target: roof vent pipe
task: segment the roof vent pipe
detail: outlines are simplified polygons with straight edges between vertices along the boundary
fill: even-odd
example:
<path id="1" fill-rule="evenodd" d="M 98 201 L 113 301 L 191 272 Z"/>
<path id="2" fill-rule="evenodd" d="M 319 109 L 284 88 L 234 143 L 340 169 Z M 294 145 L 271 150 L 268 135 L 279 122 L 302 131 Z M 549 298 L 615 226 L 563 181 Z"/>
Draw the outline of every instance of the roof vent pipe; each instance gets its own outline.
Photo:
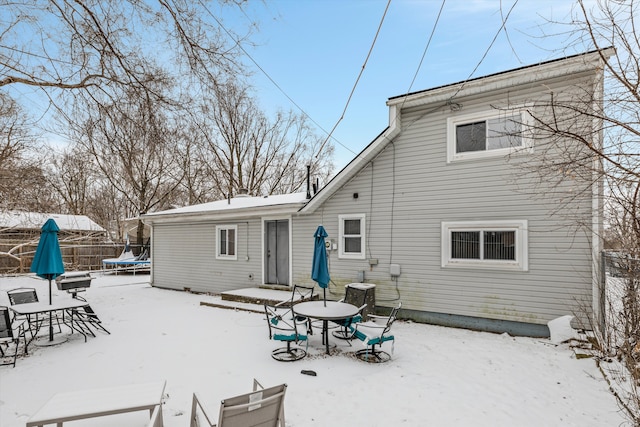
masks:
<path id="1" fill-rule="evenodd" d="M 309 199 L 311 198 L 310 189 L 310 170 L 311 166 L 309 163 L 307 166 L 307 189 L 306 198 Z"/>

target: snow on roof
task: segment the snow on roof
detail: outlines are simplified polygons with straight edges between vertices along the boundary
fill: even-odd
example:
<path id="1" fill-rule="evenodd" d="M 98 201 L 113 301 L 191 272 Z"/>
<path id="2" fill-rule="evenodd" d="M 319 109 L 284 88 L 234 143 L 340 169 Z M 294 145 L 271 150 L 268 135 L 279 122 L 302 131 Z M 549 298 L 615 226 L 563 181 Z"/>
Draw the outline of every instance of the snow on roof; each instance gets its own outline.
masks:
<path id="1" fill-rule="evenodd" d="M 34 229 L 40 229 L 49 218 L 53 218 L 60 229 L 70 231 L 104 231 L 106 230 L 85 215 L 77 215 L 55 214 L 30 212 L 12 211 L 0 211 L 0 227 L 5 228 Z"/>
<path id="2" fill-rule="evenodd" d="M 293 193 L 280 195 L 258 196 L 237 196 L 233 198 L 178 208 L 152 213 L 144 214 L 145 217 L 165 215 L 186 214 L 194 213 L 219 212 L 242 209 L 256 209 L 289 204 L 299 204 L 301 205 L 307 201 L 306 193 L 302 192 L 300 193 Z"/>

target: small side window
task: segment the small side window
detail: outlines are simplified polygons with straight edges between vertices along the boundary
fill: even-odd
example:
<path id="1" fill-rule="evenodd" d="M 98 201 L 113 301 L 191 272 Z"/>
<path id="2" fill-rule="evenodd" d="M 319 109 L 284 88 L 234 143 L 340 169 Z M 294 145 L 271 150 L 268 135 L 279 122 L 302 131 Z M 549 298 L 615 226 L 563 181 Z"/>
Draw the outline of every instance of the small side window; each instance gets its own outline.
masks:
<path id="1" fill-rule="evenodd" d="M 221 225 L 216 227 L 217 242 L 216 259 L 229 259 L 233 260 L 237 259 L 236 249 L 237 245 L 237 225 Z"/>
<path id="2" fill-rule="evenodd" d="M 365 259 L 365 214 L 356 214 L 354 215 L 339 215 L 339 237 L 340 241 L 339 248 L 339 258 L 352 259 Z"/>

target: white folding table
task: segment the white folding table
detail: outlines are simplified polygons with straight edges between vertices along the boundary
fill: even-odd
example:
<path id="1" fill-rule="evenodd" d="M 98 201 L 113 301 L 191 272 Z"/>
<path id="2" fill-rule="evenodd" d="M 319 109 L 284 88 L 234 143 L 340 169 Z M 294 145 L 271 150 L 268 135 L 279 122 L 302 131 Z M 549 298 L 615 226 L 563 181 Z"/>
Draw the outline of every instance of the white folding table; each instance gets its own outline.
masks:
<path id="1" fill-rule="evenodd" d="M 26 427 L 34 427 L 55 424 L 60 427 L 66 422 L 76 420 L 124 413 L 144 410 L 148 410 L 151 416 L 158 405 L 161 405 L 165 387 L 167 381 L 160 381 L 150 383 L 134 384 L 98 389 L 94 389 L 70 392 L 56 394 L 27 421 Z"/>

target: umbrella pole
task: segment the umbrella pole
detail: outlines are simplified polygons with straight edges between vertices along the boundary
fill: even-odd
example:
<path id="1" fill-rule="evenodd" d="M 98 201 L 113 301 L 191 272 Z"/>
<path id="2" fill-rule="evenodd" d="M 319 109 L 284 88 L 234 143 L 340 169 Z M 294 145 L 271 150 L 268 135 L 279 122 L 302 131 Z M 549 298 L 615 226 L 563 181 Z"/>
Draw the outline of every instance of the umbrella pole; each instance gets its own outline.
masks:
<path id="1" fill-rule="evenodd" d="M 53 330 L 52 317 L 52 313 L 53 312 L 49 311 L 49 341 L 53 341 Z M 51 306 L 52 304 L 52 297 L 51 282 L 51 278 L 49 278 L 49 302 Z"/>
<path id="2" fill-rule="evenodd" d="M 324 304 L 325 308 L 326 306 L 326 288 L 323 288 Z"/>

